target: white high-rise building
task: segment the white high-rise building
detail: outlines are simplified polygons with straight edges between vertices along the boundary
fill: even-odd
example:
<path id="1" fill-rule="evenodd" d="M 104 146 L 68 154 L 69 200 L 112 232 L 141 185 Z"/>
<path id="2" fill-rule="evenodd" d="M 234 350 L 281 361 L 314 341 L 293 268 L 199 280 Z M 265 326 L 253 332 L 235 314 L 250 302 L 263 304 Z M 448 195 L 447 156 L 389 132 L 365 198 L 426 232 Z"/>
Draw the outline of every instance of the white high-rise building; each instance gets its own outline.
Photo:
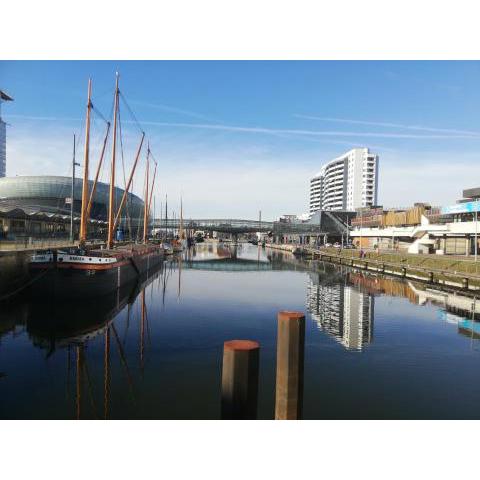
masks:
<path id="1" fill-rule="evenodd" d="M 0 117 L 0 178 L 5 177 L 6 175 L 6 125 Z"/>
<path id="2" fill-rule="evenodd" d="M 378 167 L 379 159 L 378 155 L 371 153 L 368 148 L 355 148 L 325 164 L 318 173 L 310 181 L 310 215 L 319 209 L 326 210 L 345 210 L 352 211 L 358 208 L 372 206 L 377 204 L 378 177 Z"/>
<path id="3" fill-rule="evenodd" d="M 2 120 L 1 115 L 1 103 L 4 101 L 12 101 L 13 99 L 4 92 L 0 90 L 0 178 L 6 176 L 6 123 Z"/>

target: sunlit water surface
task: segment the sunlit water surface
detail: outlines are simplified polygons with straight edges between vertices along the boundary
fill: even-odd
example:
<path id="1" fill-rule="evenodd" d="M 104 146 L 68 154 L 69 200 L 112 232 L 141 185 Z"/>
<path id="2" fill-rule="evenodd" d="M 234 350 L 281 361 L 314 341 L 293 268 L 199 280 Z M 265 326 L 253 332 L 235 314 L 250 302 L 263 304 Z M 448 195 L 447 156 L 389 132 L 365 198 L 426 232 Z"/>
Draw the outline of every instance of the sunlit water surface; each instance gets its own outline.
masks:
<path id="1" fill-rule="evenodd" d="M 480 333 L 470 298 L 426 289 L 422 285 L 371 276 L 321 263 L 298 260 L 291 255 L 247 245 L 232 247 L 204 243 L 181 257 L 168 260 L 139 285 L 129 285 L 112 295 L 95 299 L 67 300 L 56 298 L 34 299 L 26 295 L 0 306 L 0 417 L 20 419 L 73 419 L 77 418 L 148 419 L 216 419 L 221 417 L 221 367 L 223 342 L 232 339 L 253 339 L 261 343 L 258 409 L 258 419 L 271 419 L 274 415 L 277 312 L 285 309 L 306 312 L 303 417 L 309 419 L 425 418 L 480 418 L 480 382 L 478 378 L 480 363 Z"/>

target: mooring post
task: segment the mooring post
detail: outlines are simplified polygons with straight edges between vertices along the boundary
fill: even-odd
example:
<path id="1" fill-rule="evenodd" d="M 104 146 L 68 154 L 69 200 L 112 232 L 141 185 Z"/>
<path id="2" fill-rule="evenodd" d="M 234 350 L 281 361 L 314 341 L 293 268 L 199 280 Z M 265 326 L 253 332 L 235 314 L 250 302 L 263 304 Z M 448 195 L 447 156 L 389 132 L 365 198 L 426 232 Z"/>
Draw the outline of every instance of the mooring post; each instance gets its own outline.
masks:
<path id="1" fill-rule="evenodd" d="M 276 383 L 275 414 L 275 419 L 279 420 L 298 419 L 302 419 L 303 401 L 304 350 L 305 336 L 305 316 L 302 312 L 280 311 L 278 316 Z"/>
<path id="2" fill-rule="evenodd" d="M 258 382 L 259 370 L 259 352 L 260 346 L 258 342 L 249 340 L 232 340 L 224 342 L 222 374 L 222 419 L 256 419 L 257 413 Z"/>
<path id="3" fill-rule="evenodd" d="M 462 279 L 462 286 L 464 289 L 468 289 L 469 287 L 469 279 L 465 277 L 465 278 Z"/>

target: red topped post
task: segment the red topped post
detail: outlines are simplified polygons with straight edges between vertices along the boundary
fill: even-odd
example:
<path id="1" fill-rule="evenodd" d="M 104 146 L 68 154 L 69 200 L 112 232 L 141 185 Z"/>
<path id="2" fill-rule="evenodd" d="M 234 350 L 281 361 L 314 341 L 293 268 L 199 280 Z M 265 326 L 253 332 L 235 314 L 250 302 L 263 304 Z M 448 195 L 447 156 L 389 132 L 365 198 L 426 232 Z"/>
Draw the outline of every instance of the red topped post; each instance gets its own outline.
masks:
<path id="1" fill-rule="evenodd" d="M 224 342 L 222 376 L 222 419 L 255 419 L 257 414 L 258 381 L 259 371 L 259 352 L 260 346 L 258 342 L 249 340 L 232 340 Z"/>

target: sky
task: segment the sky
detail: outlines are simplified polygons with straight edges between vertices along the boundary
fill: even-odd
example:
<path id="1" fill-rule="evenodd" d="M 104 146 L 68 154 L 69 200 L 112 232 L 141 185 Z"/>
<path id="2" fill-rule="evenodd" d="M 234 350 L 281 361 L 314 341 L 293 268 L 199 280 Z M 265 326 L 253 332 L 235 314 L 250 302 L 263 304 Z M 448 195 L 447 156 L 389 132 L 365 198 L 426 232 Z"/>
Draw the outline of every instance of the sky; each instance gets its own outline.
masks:
<path id="1" fill-rule="evenodd" d="M 273 219 L 283 214 L 300 214 L 308 211 L 309 180 L 325 162 L 355 147 L 367 147 L 380 156 L 378 203 L 387 207 L 406 207 L 417 201 L 446 206 L 461 198 L 462 189 L 480 185 L 480 62 L 467 61 L 106 61 L 0 61 L 0 88 L 12 96 L 15 101 L 2 104 L 2 117 L 7 123 L 7 175 L 71 175 L 73 133 L 77 135 L 77 161 L 83 163 L 83 141 L 88 77 L 92 79 L 93 101 L 91 172 L 95 169 L 105 129 L 105 119 L 111 117 L 116 70 L 120 73 L 122 145 L 118 152 L 116 185 L 124 187 L 123 171 L 128 176 L 143 129 L 158 167 L 154 196 L 157 216 L 167 193 L 169 209 L 179 211 L 180 196 L 183 200 L 184 216 L 195 218 L 257 218 L 260 209 L 264 219 Z M 145 159 L 145 149 L 134 182 L 134 192 L 142 194 Z M 102 169 L 101 180 L 109 181 L 108 164 Z"/>

